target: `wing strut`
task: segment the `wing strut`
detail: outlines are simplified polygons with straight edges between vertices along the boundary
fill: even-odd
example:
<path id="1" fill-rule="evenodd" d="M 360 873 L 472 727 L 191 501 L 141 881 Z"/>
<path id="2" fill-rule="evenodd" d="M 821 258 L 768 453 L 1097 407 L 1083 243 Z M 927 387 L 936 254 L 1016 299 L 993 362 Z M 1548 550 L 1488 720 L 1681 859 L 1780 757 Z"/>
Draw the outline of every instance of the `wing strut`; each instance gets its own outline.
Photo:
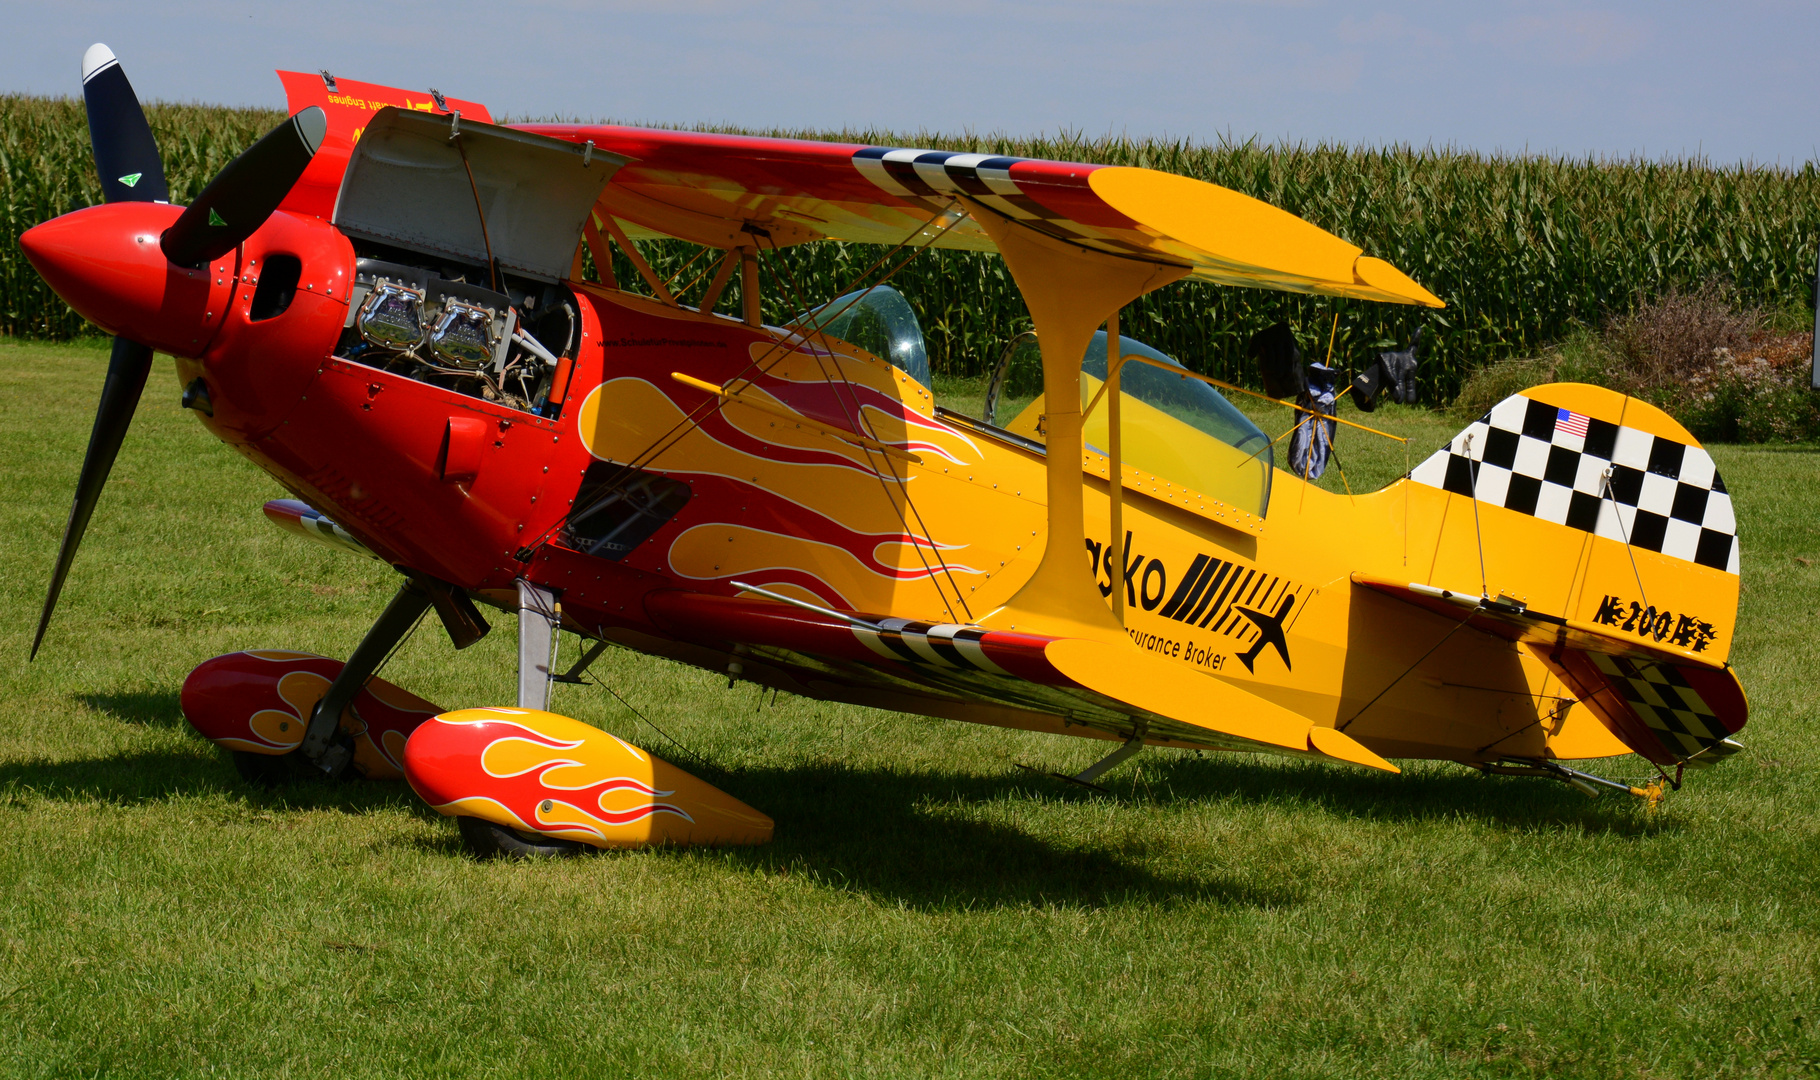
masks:
<path id="1" fill-rule="evenodd" d="M 997 246 L 1031 312 L 1042 357 L 1046 411 L 1048 542 L 1036 573 L 1008 605 L 985 622 L 1015 627 L 1020 612 L 1041 613 L 1046 632 L 1128 644 L 1123 628 L 1100 595 L 1082 553 L 1085 547 L 1082 465 L 1084 420 L 1080 405 L 1080 369 L 1087 348 L 1098 328 L 1129 302 L 1188 275 L 1190 268 L 1121 258 L 1069 244 L 1023 226 L 964 196 L 961 200 Z"/>

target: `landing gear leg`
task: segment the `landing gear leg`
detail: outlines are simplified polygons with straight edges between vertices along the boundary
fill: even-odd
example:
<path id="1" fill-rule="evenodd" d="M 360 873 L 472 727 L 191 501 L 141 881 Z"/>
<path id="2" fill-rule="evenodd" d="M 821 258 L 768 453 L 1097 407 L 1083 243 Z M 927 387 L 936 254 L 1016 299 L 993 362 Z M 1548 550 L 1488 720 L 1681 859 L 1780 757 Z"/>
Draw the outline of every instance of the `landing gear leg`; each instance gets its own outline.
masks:
<path id="1" fill-rule="evenodd" d="M 560 610 L 554 593 L 521 578 L 517 582 L 519 603 L 518 707 L 547 711 L 560 619 Z"/>
<path id="2" fill-rule="evenodd" d="M 342 713 L 353 701 L 366 682 L 378 669 L 392 649 L 411 629 L 433 602 L 430 593 L 413 580 L 406 579 L 314 709 L 300 749 L 303 756 L 325 775 L 339 776 L 352 760 L 352 747 L 334 740 Z"/>
<path id="3" fill-rule="evenodd" d="M 519 601 L 518 704 L 523 709 L 547 711 L 552 680 L 579 682 L 577 674 L 599 651 L 590 652 L 567 678 L 553 674 L 561 614 L 555 593 L 521 578 L 517 582 Z M 464 844 L 476 858 L 539 858 L 575 855 L 587 850 L 587 846 L 575 841 L 523 832 L 478 817 L 460 816 L 456 819 Z"/>

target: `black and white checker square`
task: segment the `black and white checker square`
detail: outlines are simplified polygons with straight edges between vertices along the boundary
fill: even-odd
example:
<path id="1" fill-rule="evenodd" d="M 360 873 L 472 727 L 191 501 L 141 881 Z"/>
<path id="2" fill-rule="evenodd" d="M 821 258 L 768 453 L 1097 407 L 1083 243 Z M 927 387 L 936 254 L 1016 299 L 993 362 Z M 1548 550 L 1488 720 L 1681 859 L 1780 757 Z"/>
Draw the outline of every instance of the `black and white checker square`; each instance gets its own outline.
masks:
<path id="1" fill-rule="evenodd" d="M 855 168 L 879 188 L 896 196 L 936 210 L 950 195 L 964 195 L 1012 219 L 1070 240 L 1117 251 L 1148 253 L 1148 249 L 1112 234 L 1075 222 L 1028 195 L 1011 175 L 1012 166 L 1031 159 L 974 153 L 920 149 L 868 147 L 855 152 L 851 160 Z"/>
<path id="2" fill-rule="evenodd" d="M 1677 759 L 1685 760 L 1717 748 L 1720 756 L 1732 751 L 1723 747 L 1731 733 L 1697 691 L 1693 689 L 1679 669 L 1672 665 L 1593 653 L 1591 659 L 1638 716 Z"/>
<path id="3" fill-rule="evenodd" d="M 1615 424 L 1519 395 L 1506 399 L 1412 471 L 1409 479 L 1638 547 L 1737 574 L 1736 525 L 1730 498 L 1710 456 L 1701 448 Z"/>

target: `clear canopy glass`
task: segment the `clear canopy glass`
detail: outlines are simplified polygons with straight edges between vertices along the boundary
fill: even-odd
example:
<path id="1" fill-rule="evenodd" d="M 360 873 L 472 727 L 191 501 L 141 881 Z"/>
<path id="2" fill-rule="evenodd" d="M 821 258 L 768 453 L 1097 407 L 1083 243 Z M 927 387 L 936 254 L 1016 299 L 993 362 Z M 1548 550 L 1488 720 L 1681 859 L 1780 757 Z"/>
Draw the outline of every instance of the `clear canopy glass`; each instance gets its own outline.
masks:
<path id="1" fill-rule="evenodd" d="M 1136 339 L 1121 335 L 1121 405 L 1122 463 L 1262 518 L 1268 507 L 1274 456 L 1270 438 L 1213 387 L 1189 376 L 1178 361 Z M 1099 393 L 1107 375 L 1107 336 L 1103 330 L 1094 336 L 1082 363 L 1081 406 L 1085 410 Z M 1084 438 L 1091 449 L 1103 454 L 1108 443 L 1108 404 L 1102 399 L 1085 419 Z M 1040 395 L 1006 426 L 1009 431 L 1040 439 L 1036 421 L 1045 409 Z M 1184 373 L 1178 374 L 1131 358 L 1139 355 Z"/>
<path id="2" fill-rule="evenodd" d="M 899 368 L 927 388 L 933 389 L 929 363 L 920 324 L 909 302 L 895 289 L 883 285 L 867 290 L 845 294 L 792 320 L 793 325 L 805 331 L 819 331 L 865 350 Z"/>

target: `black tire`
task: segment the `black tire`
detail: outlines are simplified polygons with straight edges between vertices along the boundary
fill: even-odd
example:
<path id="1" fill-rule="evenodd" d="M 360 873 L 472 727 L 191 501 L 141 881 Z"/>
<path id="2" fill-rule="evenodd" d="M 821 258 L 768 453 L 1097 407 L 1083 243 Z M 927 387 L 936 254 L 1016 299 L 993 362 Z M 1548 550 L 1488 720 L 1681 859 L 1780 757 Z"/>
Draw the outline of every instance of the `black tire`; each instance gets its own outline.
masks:
<path id="1" fill-rule="evenodd" d="M 261 754 L 234 749 L 231 753 L 236 770 L 244 781 L 257 788 L 271 790 L 284 786 L 297 778 L 299 772 L 298 755 L 295 751 L 280 755 Z"/>
<path id="2" fill-rule="evenodd" d="M 465 845 L 477 859 L 499 858 L 520 859 L 570 857 L 589 850 L 589 846 L 579 842 L 527 833 L 472 816 L 458 816 L 456 820 Z"/>

